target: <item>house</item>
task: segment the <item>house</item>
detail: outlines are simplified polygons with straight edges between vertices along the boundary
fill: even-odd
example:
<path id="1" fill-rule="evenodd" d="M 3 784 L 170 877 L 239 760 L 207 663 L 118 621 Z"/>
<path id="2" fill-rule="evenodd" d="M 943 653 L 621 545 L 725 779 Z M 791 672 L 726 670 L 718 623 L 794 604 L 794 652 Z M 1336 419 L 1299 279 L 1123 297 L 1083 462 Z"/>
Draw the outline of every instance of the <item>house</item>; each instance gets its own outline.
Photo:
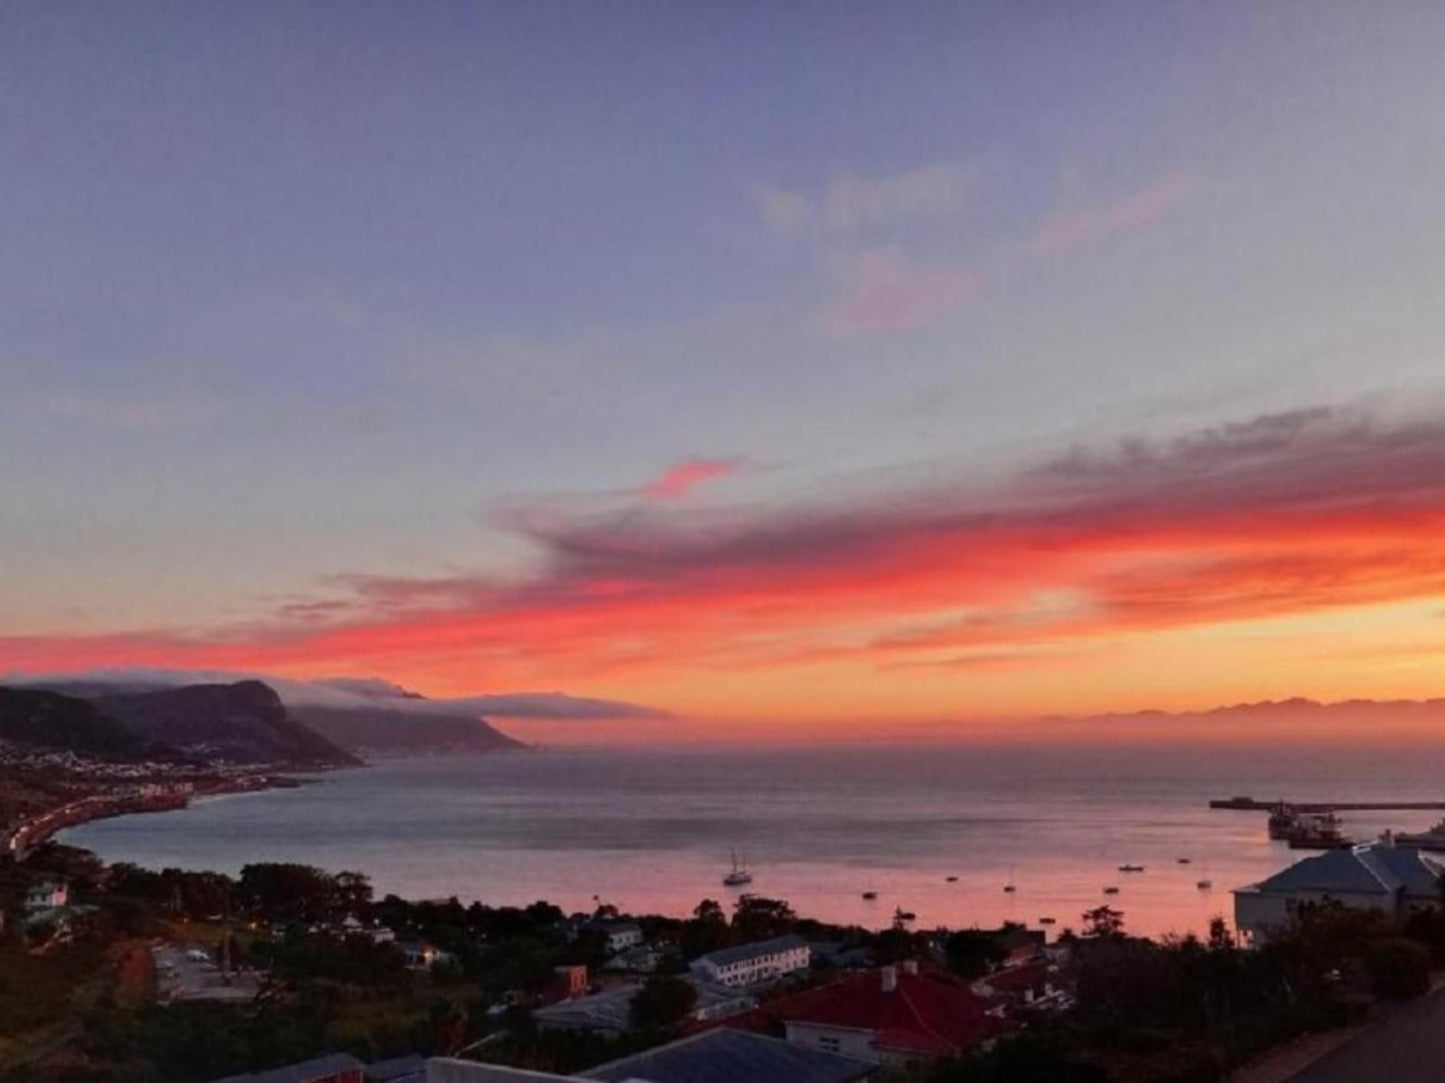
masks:
<path id="1" fill-rule="evenodd" d="M 592 1080 L 607 1083 L 813 1083 L 858 1083 L 873 1078 L 878 1066 L 842 1056 L 817 1052 L 771 1037 L 725 1029 L 704 1032 L 570 1076 L 566 1076 L 444 1058 L 428 1060 L 426 1083 L 565 1083 L 569 1080 Z"/>
<path id="2" fill-rule="evenodd" d="M 426 1059 L 417 1053 L 372 1063 L 364 1069 L 364 1083 L 425 1083 L 426 1075 Z"/>
<path id="3" fill-rule="evenodd" d="M 655 947 L 643 944 L 625 949 L 613 955 L 605 964 L 606 970 L 650 974 L 656 971 L 663 957 L 663 953 Z"/>
<path id="4" fill-rule="evenodd" d="M 852 975 L 777 1003 L 775 1013 L 784 1023 L 788 1041 L 824 1052 L 841 1054 L 876 1064 L 903 1067 L 962 1052 L 986 1044 L 1013 1027 L 991 1010 L 994 1006 L 960 982 L 940 973 L 922 973 L 915 962 Z"/>
<path id="5" fill-rule="evenodd" d="M 858 946 L 851 947 L 839 941 L 809 941 L 810 959 L 818 965 L 843 969 L 859 969 L 867 967 L 870 963 L 870 952 L 866 947 Z"/>
<path id="6" fill-rule="evenodd" d="M 365 1083 L 365 1065 L 355 1057 L 345 1053 L 331 1055 L 264 1072 L 242 1074 L 226 1077 L 214 1083 Z"/>
<path id="7" fill-rule="evenodd" d="M 449 963 L 453 958 L 450 953 L 436 947 L 428 942 L 419 940 L 407 940 L 396 944 L 403 954 L 406 967 L 413 969 L 426 969 L 438 963 Z"/>
<path id="8" fill-rule="evenodd" d="M 552 980 L 547 991 L 547 1000 L 552 1003 L 579 998 L 587 994 L 589 987 L 588 968 L 584 965 L 568 965 L 554 967 Z"/>
<path id="9" fill-rule="evenodd" d="M 616 1037 L 631 1028 L 631 1001 L 642 987 L 639 983 L 629 983 L 605 989 L 597 993 L 567 1000 L 535 1010 L 531 1016 L 539 1029 L 589 1031 L 607 1037 Z M 695 1022 L 711 1022 L 749 1011 L 757 1002 L 733 989 L 702 981 L 693 974 L 683 978 L 695 988 L 698 997 L 689 1018 Z"/>
<path id="10" fill-rule="evenodd" d="M 603 937 L 607 954 L 614 955 L 642 944 L 644 937 L 640 926 L 632 922 L 612 919 L 594 919 L 583 924 L 582 931 L 599 934 Z"/>
<path id="11" fill-rule="evenodd" d="M 811 955 L 807 942 L 797 935 L 788 935 L 756 943 L 721 949 L 698 958 L 690 965 L 693 973 L 710 982 L 731 987 L 748 986 L 807 969 L 810 965 Z"/>
<path id="12" fill-rule="evenodd" d="M 876 1073 L 876 1065 L 856 1059 L 807 1048 L 772 1037 L 728 1029 L 714 1029 L 606 1064 L 579 1074 L 578 1078 L 609 1083 L 644 1080 L 648 1083 L 716 1083 L 720 1081 L 743 1083 L 851 1083 L 872 1078 Z"/>
<path id="13" fill-rule="evenodd" d="M 1379 911 L 1395 921 L 1401 921 L 1412 912 L 1439 904 L 1442 878 L 1445 873 L 1445 857 L 1387 840 L 1332 850 L 1302 860 L 1261 882 L 1234 889 L 1235 923 L 1244 942 L 1256 945 L 1266 942 L 1271 932 L 1288 924 L 1305 907 L 1324 904 Z"/>
<path id="14" fill-rule="evenodd" d="M 999 1005 L 1007 1010 L 1018 1009 L 1045 1011 L 1060 1011 L 1073 1005 L 1073 997 L 1069 985 L 1057 965 L 1050 963 L 1031 963 L 1023 965 L 1001 968 L 973 982 L 969 987 L 975 995 Z"/>
<path id="15" fill-rule="evenodd" d="M 45 879 L 30 885 L 27 889 L 24 902 L 24 908 L 27 915 L 32 915 L 68 905 L 69 900 L 68 887 L 63 881 Z"/>
<path id="16" fill-rule="evenodd" d="M 448 1058 L 431 1058 L 427 1063 L 425 1083 L 569 1083 L 574 1078 L 555 1074 Z"/>

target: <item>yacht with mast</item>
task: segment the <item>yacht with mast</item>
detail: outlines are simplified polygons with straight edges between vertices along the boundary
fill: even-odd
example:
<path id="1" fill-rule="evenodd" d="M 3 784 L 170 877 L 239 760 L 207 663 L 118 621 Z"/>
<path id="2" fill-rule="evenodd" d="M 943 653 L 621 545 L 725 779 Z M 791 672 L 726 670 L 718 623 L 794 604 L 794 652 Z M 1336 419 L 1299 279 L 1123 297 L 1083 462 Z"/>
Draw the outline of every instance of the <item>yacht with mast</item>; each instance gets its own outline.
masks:
<path id="1" fill-rule="evenodd" d="M 735 851 L 732 851 L 732 869 L 724 876 L 722 881 L 725 886 L 743 886 L 751 883 L 753 878 L 745 866 L 740 865 Z"/>

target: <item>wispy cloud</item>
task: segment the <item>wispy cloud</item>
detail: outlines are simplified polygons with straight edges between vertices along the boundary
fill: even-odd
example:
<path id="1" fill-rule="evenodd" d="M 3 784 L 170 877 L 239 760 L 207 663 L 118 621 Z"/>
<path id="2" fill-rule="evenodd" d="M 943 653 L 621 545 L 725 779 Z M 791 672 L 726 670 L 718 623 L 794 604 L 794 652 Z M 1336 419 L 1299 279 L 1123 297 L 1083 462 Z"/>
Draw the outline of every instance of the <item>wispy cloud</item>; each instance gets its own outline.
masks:
<path id="1" fill-rule="evenodd" d="M 644 496 L 654 500 L 676 500 L 685 497 L 698 485 L 736 473 L 742 468 L 742 460 L 727 458 L 722 459 L 690 458 L 673 465 L 647 484 L 643 489 Z"/>
<path id="2" fill-rule="evenodd" d="M 222 411 L 221 403 L 210 397 L 185 395 L 118 395 L 59 393 L 40 396 L 40 407 L 56 417 L 89 425 L 133 430 L 162 432 L 199 425 L 215 419 Z"/>
<path id="3" fill-rule="evenodd" d="M 1186 197 L 1192 188 L 1193 178 L 1187 172 L 1177 170 L 1162 175 L 1144 187 L 1104 204 L 1061 212 L 1048 218 L 1031 237 L 1027 248 L 1036 256 L 1060 255 L 1109 234 L 1142 228 L 1162 218 L 1167 211 Z"/>
<path id="4" fill-rule="evenodd" d="M 828 304 L 818 317 L 818 327 L 827 334 L 837 337 L 862 337 L 911 331 L 936 321 L 962 303 L 978 286 L 977 276 L 966 269 L 921 266 L 907 263 L 896 251 L 874 251 L 861 256 L 848 267 L 841 295 Z"/>
<path id="5" fill-rule="evenodd" d="M 819 191 L 812 193 L 767 187 L 757 190 L 758 211 L 766 225 L 782 235 L 815 237 L 845 237 L 865 230 L 911 220 L 937 219 L 959 213 L 964 206 L 970 171 L 958 164 L 936 164 L 891 175 L 871 177 L 845 175 L 833 178 Z"/>
<path id="6" fill-rule="evenodd" d="M 437 698 L 421 697 L 385 679 L 344 677 L 300 680 L 260 672 L 133 667 L 101 667 L 86 670 L 24 675 L 0 676 L 0 683 L 39 685 L 81 682 L 145 689 L 178 687 L 200 683 L 228 683 L 243 680 L 260 680 L 269 684 L 288 707 L 323 707 L 345 709 L 383 708 L 407 714 L 456 716 L 471 714 L 498 718 L 570 721 L 657 720 L 672 717 L 668 713 L 636 703 L 592 697 L 581 697 L 558 691 L 493 694 Z"/>

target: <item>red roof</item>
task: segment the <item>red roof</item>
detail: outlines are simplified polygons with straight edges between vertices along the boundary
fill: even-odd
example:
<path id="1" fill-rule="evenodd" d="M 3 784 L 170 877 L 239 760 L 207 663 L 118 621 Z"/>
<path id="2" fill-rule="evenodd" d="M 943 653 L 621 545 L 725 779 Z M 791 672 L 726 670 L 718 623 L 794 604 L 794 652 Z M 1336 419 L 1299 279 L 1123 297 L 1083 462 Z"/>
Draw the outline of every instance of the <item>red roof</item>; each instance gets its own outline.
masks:
<path id="1" fill-rule="evenodd" d="M 942 974 L 898 972 L 896 989 L 884 992 L 881 972 L 873 971 L 854 975 L 818 989 L 800 994 L 776 1005 L 776 1015 L 784 1021 L 875 1031 L 874 1044 L 879 1047 L 937 1055 L 960 1052 L 1011 1029 L 1009 1022 L 987 1014 L 990 1004 L 960 983 Z"/>

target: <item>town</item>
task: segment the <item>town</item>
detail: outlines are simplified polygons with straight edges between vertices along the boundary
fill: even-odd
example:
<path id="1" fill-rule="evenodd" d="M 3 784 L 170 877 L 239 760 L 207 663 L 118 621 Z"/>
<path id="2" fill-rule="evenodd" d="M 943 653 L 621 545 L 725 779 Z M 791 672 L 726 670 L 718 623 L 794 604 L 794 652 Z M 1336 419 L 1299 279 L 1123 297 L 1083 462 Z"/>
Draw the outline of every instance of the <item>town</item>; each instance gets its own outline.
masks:
<path id="1" fill-rule="evenodd" d="M 1205 939 L 1148 940 L 1128 934 L 1126 913 L 1101 905 L 1052 937 L 1017 925 L 988 929 L 917 929 L 902 911 L 882 930 L 831 926 L 796 914 L 786 901 L 742 893 L 730 905 L 704 898 L 688 918 L 624 914 L 600 899 L 589 913 L 568 914 L 543 900 L 522 908 L 375 896 L 365 875 L 284 864 L 250 864 L 237 876 L 112 864 L 50 840 L 6 857 L 0 873 L 0 1062 L 6 1078 L 44 1083 L 109 1079 L 248 1083 L 453 1083 L 577 1079 L 679 1083 L 703 1079 L 810 1081 L 1143 1080 L 1216 1079 L 1292 1037 L 1355 1023 L 1425 991 L 1445 958 L 1440 864 L 1414 847 L 1386 841 L 1311 857 L 1235 895 L 1242 945 L 1221 917 Z"/>

